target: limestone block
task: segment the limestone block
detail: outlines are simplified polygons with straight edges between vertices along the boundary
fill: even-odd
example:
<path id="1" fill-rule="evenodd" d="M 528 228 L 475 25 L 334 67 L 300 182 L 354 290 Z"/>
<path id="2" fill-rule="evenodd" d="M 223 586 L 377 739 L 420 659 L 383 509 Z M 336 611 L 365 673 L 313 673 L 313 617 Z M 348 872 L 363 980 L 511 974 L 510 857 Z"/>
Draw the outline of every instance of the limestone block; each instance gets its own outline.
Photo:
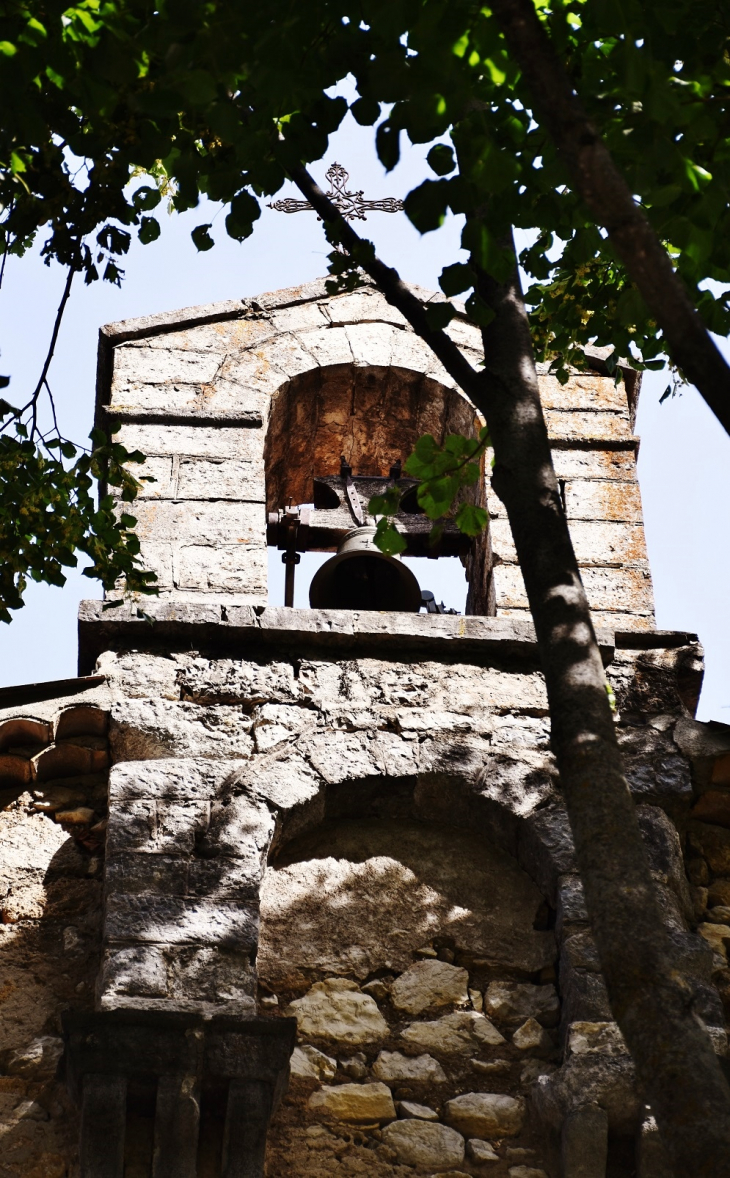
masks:
<path id="1" fill-rule="evenodd" d="M 468 970 L 437 960 L 424 960 L 416 963 L 397 978 L 391 988 L 391 1000 L 396 1009 L 412 1015 L 421 1013 L 431 1008 L 457 1004 L 465 1004 L 468 1000 L 467 988 L 468 982 Z"/>
<path id="2" fill-rule="evenodd" d="M 312 986 L 306 995 L 290 1004 L 285 1013 L 296 1017 L 300 1036 L 322 1038 L 353 1045 L 378 1041 L 387 1035 L 388 1027 L 373 999 L 360 991 L 355 983 L 343 978 L 329 978 Z"/>
<path id="3" fill-rule="evenodd" d="M 582 570 L 592 566 L 615 566 L 619 571 L 633 567 L 648 568 L 643 525 L 611 521 L 575 521 L 570 524 L 570 533 L 578 562 Z M 517 560 L 510 527 L 506 518 L 492 519 L 490 527 L 493 548 L 503 561 L 514 564 Z"/>
<path id="4" fill-rule="evenodd" d="M 473 1160 L 475 1164 L 479 1165 L 500 1160 L 499 1156 L 489 1142 L 478 1139 L 471 1139 L 467 1141 L 467 1154 Z"/>
<path id="5" fill-rule="evenodd" d="M 627 1054 L 626 1044 L 618 1026 L 614 1021 L 606 1022 L 573 1022 L 569 1028 L 567 1050 L 570 1055 L 593 1055 L 618 1056 Z"/>
<path id="6" fill-rule="evenodd" d="M 525 1113 L 525 1105 L 522 1099 L 501 1094 L 485 1093 L 467 1093 L 446 1102 L 444 1115 L 446 1122 L 469 1138 L 496 1139 L 518 1135 L 522 1129 Z"/>
<path id="7" fill-rule="evenodd" d="M 632 436 L 628 410 L 621 412 L 613 412 L 567 411 L 546 409 L 545 415 L 550 441 L 580 441 L 597 439 L 622 440 Z"/>
<path id="8" fill-rule="evenodd" d="M 549 1178 L 543 1169 L 525 1165 L 517 1165 L 509 1168 L 508 1172 L 509 1178 Z"/>
<path id="9" fill-rule="evenodd" d="M 187 500 L 226 499 L 265 503 L 265 493 L 263 459 L 262 455 L 260 459 L 215 459 L 181 458 L 174 493 L 175 498 Z M 169 497 L 160 495 L 154 497 Z"/>
<path id="10" fill-rule="evenodd" d="M 182 697 L 198 704 L 219 703 L 241 703 L 250 711 L 255 705 L 267 702 L 288 703 L 299 699 L 299 685 L 290 662 L 273 661 L 260 663 L 246 660 L 194 658 L 180 665 L 177 674 Z"/>
<path id="11" fill-rule="evenodd" d="M 323 306 L 317 303 L 302 303 L 297 305 L 278 309 L 271 316 L 272 325 L 276 333 L 299 332 L 316 329 L 326 329 L 330 317 L 329 312 L 332 304 L 328 303 Z"/>
<path id="12" fill-rule="evenodd" d="M 438 362 L 434 363 L 434 355 L 423 341 L 418 337 L 409 332 L 394 330 L 391 337 L 391 357 L 390 362 L 393 367 L 404 369 L 433 376 L 433 371 L 441 369 Z M 454 380 L 444 372 L 442 382 L 446 388 L 454 388 Z"/>
<path id="13" fill-rule="evenodd" d="M 371 754 L 381 773 L 389 777 L 408 777 L 416 774 L 419 767 L 419 746 L 416 741 L 404 739 L 396 734 L 389 732 L 379 732 L 373 735 L 369 746 Z"/>
<path id="14" fill-rule="evenodd" d="M 615 385 L 613 378 L 592 373 L 572 374 L 567 384 L 561 385 L 556 376 L 545 374 L 539 375 L 538 380 L 541 401 L 545 409 L 572 412 L 578 410 L 610 411 L 625 414 L 627 409 L 627 399 L 625 385 Z"/>
<path id="15" fill-rule="evenodd" d="M 169 995 L 172 1000 L 184 1000 L 193 1002 L 234 1003 L 245 1006 L 253 1006 L 256 989 L 256 979 L 250 953 L 229 943 L 223 947 L 219 945 L 168 947 L 165 952 L 168 970 Z"/>
<path id="16" fill-rule="evenodd" d="M 263 872 L 265 857 L 273 835 L 274 819 L 268 807 L 260 800 L 244 795 L 237 795 L 213 802 L 210 809 L 210 821 L 205 835 L 199 845 L 199 853 L 212 859 L 218 856 L 229 856 L 239 859 L 248 864 L 253 878 Z"/>
<path id="17" fill-rule="evenodd" d="M 721 923 L 705 922 L 697 926 L 698 933 L 705 939 L 712 949 L 716 968 L 726 968 L 728 960 L 727 952 L 730 941 L 730 925 Z"/>
<path id="18" fill-rule="evenodd" d="M 128 700 L 116 702 L 111 709 L 110 740 L 113 762 L 167 758 L 174 754 L 181 756 L 246 758 L 254 751 L 250 732 L 253 723 L 240 707 L 221 705 L 201 707 L 189 703 L 160 700 Z"/>
<path id="19" fill-rule="evenodd" d="M 581 575 L 591 608 L 606 611 L 630 610 L 640 613 L 651 613 L 653 609 L 653 595 L 650 573 L 646 570 L 627 568 L 598 568 L 581 565 Z M 495 579 L 498 608 L 528 608 L 528 602 L 521 571 L 517 565 L 503 564 L 496 570 Z"/>
<path id="20" fill-rule="evenodd" d="M 178 350 L 171 346 L 165 349 L 144 347 L 138 343 L 133 348 L 123 344 L 114 350 L 114 370 L 113 387 L 118 396 L 123 396 L 126 387 L 169 382 L 180 384 L 211 383 L 220 365 L 220 356 L 209 350 L 200 352 L 189 349 Z"/>
<path id="21" fill-rule="evenodd" d="M 707 861 L 713 874 L 724 876 L 730 875 L 730 830 L 723 827 L 695 821 L 689 823 L 690 840 L 699 848 Z"/>
<path id="22" fill-rule="evenodd" d="M 398 1112 L 400 1117 L 404 1119 L 417 1119 L 427 1121 L 439 1121 L 438 1113 L 429 1106 L 410 1101 L 401 1101 L 398 1105 Z"/>
<path id="23" fill-rule="evenodd" d="M 262 503 L 189 501 L 181 502 L 147 500 L 135 504 L 133 513 L 137 521 L 136 532 L 141 540 L 173 540 L 177 543 L 215 547 L 219 545 L 265 545 L 265 514 Z"/>
<path id="24" fill-rule="evenodd" d="M 122 652 L 104 651 L 97 661 L 96 673 L 106 675 L 112 691 L 127 697 L 137 698 L 152 696 L 176 700 L 180 698 L 180 689 L 177 683 L 178 664 L 173 658 L 138 652 Z"/>
<path id="25" fill-rule="evenodd" d="M 605 1178 L 608 1146 L 608 1119 L 604 1110 L 595 1104 L 586 1104 L 569 1114 L 564 1123 L 561 1137 L 563 1172 L 564 1178 Z"/>
<path id="26" fill-rule="evenodd" d="M 333 324 L 354 324 L 368 322 L 381 322 L 406 327 L 406 321 L 400 312 L 389 304 L 379 290 L 361 289 L 353 292 L 336 296 L 328 300 L 323 309 Z"/>
<path id="27" fill-rule="evenodd" d="M 329 732 L 321 735 L 307 735 L 301 739 L 298 746 L 300 751 L 309 761 L 316 772 L 327 782 L 331 784 L 347 780 L 353 780 L 377 774 L 377 765 L 372 755 L 367 737 L 356 733 Z"/>
<path id="28" fill-rule="evenodd" d="M 303 732 L 311 732 L 318 724 L 318 715 L 309 709 L 294 705 L 267 703 L 256 707 L 253 716 L 253 737 L 257 753 L 266 753 L 284 741 L 291 740 Z"/>
<path id="29" fill-rule="evenodd" d="M 636 1168 L 637 1178 L 672 1178 L 674 1171 L 659 1133 L 658 1127 L 654 1116 L 648 1116 L 642 1123 L 637 1139 Z"/>
<path id="30" fill-rule="evenodd" d="M 247 357 L 258 360 L 262 367 L 272 392 L 288 379 L 312 370 L 316 365 L 312 357 L 301 344 L 298 334 L 289 333 L 276 336 L 247 353 Z"/>
<path id="31" fill-rule="evenodd" d="M 290 1072 L 293 1077 L 304 1079 L 312 1079 L 321 1080 L 334 1078 L 337 1070 L 337 1060 L 330 1057 L 319 1051 L 311 1045 L 306 1044 L 301 1047 L 295 1047 L 290 1060 Z"/>
<path id="32" fill-rule="evenodd" d="M 387 324 L 378 322 L 362 323 L 347 324 L 344 328 L 355 364 L 365 366 L 380 366 L 386 368 L 390 366 L 393 347 L 393 337 L 403 333 Z"/>
<path id="33" fill-rule="evenodd" d="M 264 438 L 262 429 L 250 427 L 188 425 L 176 423 L 163 425 L 124 421 L 114 438 L 129 450 L 141 450 L 145 455 L 168 456 L 183 456 L 223 460 L 260 461 L 263 452 Z"/>
<path id="34" fill-rule="evenodd" d="M 346 1083 L 336 1086 L 324 1085 L 310 1096 L 308 1103 L 309 1108 L 348 1123 L 368 1123 L 395 1120 L 396 1113 L 390 1089 L 383 1083 L 372 1083 L 364 1084 Z"/>
<path id="35" fill-rule="evenodd" d="M 236 770 L 236 781 L 283 812 L 299 807 L 316 798 L 322 787 L 321 779 L 301 757 L 288 749 L 283 752 L 279 750 L 271 754 L 255 756 L 248 764 Z M 289 827 L 290 838 L 295 832 L 293 828 Z"/>
<path id="36" fill-rule="evenodd" d="M 166 457 L 148 456 L 145 462 L 140 464 L 130 462 L 126 464 L 127 468 L 140 483 L 140 488 L 138 492 L 138 499 L 161 499 L 174 497 L 176 492 L 176 480 L 173 476 L 173 457 Z M 110 487 L 110 492 L 118 498 L 120 489 L 116 487 Z M 153 479 L 152 483 L 144 480 L 149 478 Z"/>
<path id="37" fill-rule="evenodd" d="M 499 1022 L 510 1026 L 523 1022 L 525 1018 L 534 1017 L 545 1026 L 552 1026 L 556 1024 L 559 1014 L 559 1002 L 554 985 L 535 985 L 524 983 L 515 983 L 492 981 L 485 992 L 484 1008 L 487 1015 Z"/>
<path id="38" fill-rule="evenodd" d="M 195 943 L 215 947 L 224 946 L 239 949 L 253 949 L 257 943 L 258 929 L 258 907 L 252 903 L 247 905 L 197 899 L 159 896 L 147 893 L 138 895 L 113 894 L 107 897 L 105 927 L 105 937 L 110 942 L 119 941 L 176 945 Z"/>
<path id="39" fill-rule="evenodd" d="M 608 1056 L 586 1054 L 571 1056 L 563 1067 L 551 1074 L 538 1077 L 531 1089 L 531 1100 L 537 1115 L 560 1131 L 567 1114 L 588 1104 L 598 1104 L 607 1113 L 609 1130 L 630 1135 L 634 1133 L 643 1107 L 637 1088 L 633 1063 L 628 1055 Z"/>
<path id="40" fill-rule="evenodd" d="M 419 1169 L 441 1169 L 461 1164 L 464 1158 L 464 1141 L 461 1135 L 445 1125 L 429 1123 L 419 1119 L 394 1121 L 383 1130 L 383 1141 L 395 1151 L 399 1164 L 415 1166 Z"/>
<path id="41" fill-rule="evenodd" d="M 207 593 L 225 595 L 235 595 L 236 604 L 265 604 L 267 590 L 267 578 L 266 551 L 263 547 L 242 544 L 214 546 L 203 544 L 183 544 L 173 550 L 173 577 L 178 593 L 173 595 L 173 599 L 185 600 L 188 594 Z"/>
<path id="42" fill-rule="evenodd" d="M 182 801 L 205 801 L 215 798 L 223 784 L 238 767 L 245 765 L 245 761 L 226 760 L 211 758 L 185 758 L 181 757 L 143 761 L 124 761 L 112 766 L 109 776 L 109 797 L 112 802 L 135 799 L 176 799 Z"/>
<path id="43" fill-rule="evenodd" d="M 345 329 L 340 327 L 323 330 L 312 330 L 300 332 L 298 337 L 302 346 L 323 369 L 333 365 L 353 364 L 353 357 L 349 339 Z"/>
<path id="44" fill-rule="evenodd" d="M 447 327 L 446 332 L 460 348 L 466 348 L 473 352 L 481 354 L 483 350 L 483 346 L 480 329 L 473 324 L 457 317 L 451 320 Z"/>
<path id="45" fill-rule="evenodd" d="M 556 476 L 563 479 L 585 479 L 631 481 L 636 478 L 636 464 L 634 453 L 629 450 L 621 450 L 579 449 L 558 447 L 553 450 L 552 455 Z"/>
<path id="46" fill-rule="evenodd" d="M 222 855 L 209 859 L 193 858 L 187 862 L 187 877 L 185 894 L 212 899 L 216 898 L 228 900 L 258 900 L 264 857 L 264 852 L 252 841 L 249 845 L 239 847 L 235 858 Z M 119 888 L 126 891 L 134 890 L 130 888 Z M 173 894 L 167 887 L 162 889 Z"/>
<path id="47" fill-rule="evenodd" d="M 574 479 L 566 480 L 565 487 L 566 513 L 569 520 L 610 520 L 642 524 L 643 520 L 642 509 L 639 487 L 636 481 L 627 482 L 595 480 Z"/>
<path id="48" fill-rule="evenodd" d="M 114 997 L 120 995 L 141 997 L 165 997 L 168 992 L 167 966 L 162 949 L 149 945 L 140 946 L 107 948 L 104 954 L 99 981 L 99 991 L 104 997 L 108 1005 Z"/>
<path id="49" fill-rule="evenodd" d="M 410 1023 L 401 1033 L 401 1037 L 408 1045 L 443 1055 L 461 1055 L 472 1056 L 485 1047 L 505 1044 L 505 1039 L 486 1016 L 474 1011 L 459 1011 L 443 1016 L 437 1020 Z"/>
<path id="50" fill-rule="evenodd" d="M 405 1056 L 398 1052 L 381 1051 L 374 1064 L 372 1071 L 376 1079 L 388 1082 L 412 1082 L 426 1084 L 445 1082 L 447 1078 L 440 1064 L 428 1054 L 413 1057 Z"/>

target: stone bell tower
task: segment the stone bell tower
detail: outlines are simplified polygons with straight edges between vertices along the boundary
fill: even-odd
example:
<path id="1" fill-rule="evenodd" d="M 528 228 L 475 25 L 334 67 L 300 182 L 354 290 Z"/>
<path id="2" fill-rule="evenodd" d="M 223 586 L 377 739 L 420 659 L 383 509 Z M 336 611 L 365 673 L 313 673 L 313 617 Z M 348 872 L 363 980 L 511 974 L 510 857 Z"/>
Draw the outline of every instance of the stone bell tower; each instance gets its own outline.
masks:
<path id="1" fill-rule="evenodd" d="M 367 525 L 368 496 L 395 479 L 419 435 L 478 432 L 476 413 L 418 338 L 373 287 L 333 297 L 320 284 L 113 325 L 100 333 L 98 420 L 119 423 L 119 441 L 148 455 L 141 498 L 134 508 L 144 561 L 159 574 L 159 599 L 81 605 L 78 680 L 6 689 L 0 714 L 0 824 L 9 847 L 0 947 L 0 1000 L 11 1014 L 0 1050 L 0 1123 L 12 1178 L 321 1178 L 331 1175 L 551 1178 L 661 1177 L 664 1155 L 604 991 L 549 745 L 548 710 L 532 624 L 507 520 L 484 478 L 473 492 L 490 513 L 490 533 L 472 543 L 447 528 L 437 555 L 459 555 L 469 584 L 464 616 L 420 611 L 411 586 L 402 602 L 325 596 L 308 611 L 268 605 L 267 549 L 276 547 L 292 575 L 301 551 L 345 552 Z M 610 684 L 628 773 L 676 956 L 719 1053 L 725 1054 L 730 902 L 730 731 L 693 720 L 702 674 L 696 636 L 656 631 L 635 466 L 636 373 L 615 385 L 598 358 L 563 387 L 545 373 L 540 381 L 557 473 Z M 430 554 L 414 494 L 405 498 L 399 524 L 427 588 Z M 458 315 L 448 331 L 476 367 L 479 333 Z"/>

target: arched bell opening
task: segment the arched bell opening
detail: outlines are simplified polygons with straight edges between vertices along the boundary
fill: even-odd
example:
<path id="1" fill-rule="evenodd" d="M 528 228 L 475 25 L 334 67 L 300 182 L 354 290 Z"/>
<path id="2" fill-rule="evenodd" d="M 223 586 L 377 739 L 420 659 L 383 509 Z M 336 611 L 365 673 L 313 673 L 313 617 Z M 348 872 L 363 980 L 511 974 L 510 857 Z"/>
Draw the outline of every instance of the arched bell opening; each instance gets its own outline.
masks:
<path id="1" fill-rule="evenodd" d="M 286 602 L 292 605 L 294 570 L 302 552 L 339 554 L 348 534 L 376 522 L 366 512 L 370 498 L 397 481 L 406 496 L 396 524 L 407 540 L 406 557 L 458 557 L 464 566 L 469 587 L 465 612 L 472 614 L 495 614 L 491 572 L 491 545 L 488 532 L 472 541 L 448 523 L 438 547 L 429 546 L 430 521 L 418 510 L 414 480 L 404 477 L 400 468 L 422 435 L 430 432 L 440 443 L 451 432 L 477 438 L 480 422 L 472 405 L 459 393 L 418 372 L 396 367 L 342 365 L 310 370 L 282 385 L 272 400 L 265 451 L 268 542 L 282 551 L 290 592 Z M 363 593 L 339 597 L 335 591 L 311 601 L 326 608 L 404 609 L 413 613 L 413 588 L 407 575 L 370 563 L 376 552 L 362 533 L 349 543 L 347 581 L 357 572 L 380 589 L 363 606 Z M 487 505 L 484 478 L 465 493 L 465 497 L 481 506 Z M 428 589 L 428 568 L 416 574 L 423 589 Z M 434 601 L 427 612 L 440 612 Z"/>

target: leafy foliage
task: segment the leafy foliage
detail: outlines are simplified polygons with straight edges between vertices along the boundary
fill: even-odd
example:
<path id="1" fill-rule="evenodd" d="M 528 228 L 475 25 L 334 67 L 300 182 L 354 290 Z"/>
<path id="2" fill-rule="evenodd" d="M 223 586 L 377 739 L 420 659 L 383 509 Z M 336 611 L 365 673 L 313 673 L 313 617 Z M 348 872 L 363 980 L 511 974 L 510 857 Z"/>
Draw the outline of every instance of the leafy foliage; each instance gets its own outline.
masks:
<path id="1" fill-rule="evenodd" d="M 26 426 L 16 421 L 14 433 L 0 433 L 0 620 L 10 622 L 10 610 L 21 608 L 28 579 L 61 586 L 66 582 L 64 568 L 77 566 L 77 550 L 85 554 L 91 562 L 82 575 L 99 579 L 108 590 L 123 576 L 128 590 L 146 594 L 155 593 L 155 575 L 140 568 L 139 541 L 131 530 L 136 521 L 121 505 L 134 501 L 140 485 L 125 466 L 144 461 L 144 456 L 109 441 L 101 430 L 91 431 L 92 449 L 79 454 L 77 446 L 55 435 L 38 444 L 29 438 Z M 97 479 L 118 489 L 118 497 L 106 493 L 96 506 L 93 481 Z M 15 416 L 8 403 L 0 400 L 0 417 Z"/>
<path id="2" fill-rule="evenodd" d="M 430 534 L 430 542 L 436 544 L 442 533 L 444 519 L 453 514 L 454 522 L 461 532 L 471 537 L 479 535 L 487 525 L 488 515 L 484 509 L 463 498 L 453 510 L 463 490 L 477 483 L 480 472 L 480 460 L 490 442 L 487 426 L 480 430 L 477 440 L 458 434 L 448 435 L 441 445 L 429 434 L 420 438 L 404 467 L 406 474 L 420 480 L 416 492 L 418 504 L 434 525 Z M 406 550 L 406 541 L 392 521 L 399 511 L 403 493 L 396 483 L 382 494 L 370 498 L 368 512 L 378 518 L 375 541 L 380 550 L 391 556 Z"/>
<path id="3" fill-rule="evenodd" d="M 83 272 L 86 281 L 120 282 L 133 231 L 145 245 L 160 237 L 159 203 L 179 211 L 195 208 L 202 194 L 227 205 L 226 232 L 240 242 L 252 232 L 263 199 L 279 190 L 292 166 L 321 159 L 348 109 L 345 100 L 329 93 L 345 75 L 354 77 L 358 94 L 349 107 L 360 126 L 374 126 L 377 151 L 386 169 L 396 166 L 403 141 L 428 145 L 431 174 L 406 198 L 406 213 L 421 233 L 436 231 L 450 211 L 467 216 L 463 240 L 472 262 L 499 279 L 513 263 L 500 243 L 509 225 L 528 231 L 534 240 L 520 259 L 533 284 L 529 293 L 536 350 L 564 382 L 570 366 L 583 366 L 585 343 L 613 347 L 613 357 L 632 355 L 638 367 L 660 367 L 664 339 L 606 240 L 578 199 L 490 10 L 469 0 L 272 0 L 264 6 L 213 0 L 198 5 L 176 0 L 8 0 L 0 11 L 0 250 L 22 255 L 42 229 L 44 257 Z M 707 289 L 707 280 L 730 286 L 730 16 L 726 5 L 709 0 L 536 0 L 536 9 L 584 104 L 670 255 L 710 330 L 730 332 L 730 291 Z M 19 487 L 48 479 L 49 504 L 69 475 L 16 440 L 9 443 Z M 472 322 L 487 327 L 492 314 L 476 293 L 470 264 L 447 265 L 439 281 L 446 297 L 464 293 Z M 358 284 L 357 261 L 336 248 L 330 256 L 331 290 L 352 289 Z M 434 509 L 447 503 L 451 472 L 428 475 Z M 444 328 L 452 311 L 446 303 L 427 308 L 432 328 Z M 211 225 L 199 224 L 191 234 L 197 250 L 212 248 Z M 40 577 L 56 566 L 34 565 Z M 476 527 L 476 519 L 465 513 L 464 527 Z"/>

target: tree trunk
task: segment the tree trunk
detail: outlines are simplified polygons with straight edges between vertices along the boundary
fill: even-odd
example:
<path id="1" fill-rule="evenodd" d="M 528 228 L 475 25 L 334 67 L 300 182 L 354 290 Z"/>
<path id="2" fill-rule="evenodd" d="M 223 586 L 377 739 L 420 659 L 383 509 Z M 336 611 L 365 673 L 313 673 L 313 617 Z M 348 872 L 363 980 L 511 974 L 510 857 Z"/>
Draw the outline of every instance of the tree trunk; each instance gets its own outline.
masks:
<path id="1" fill-rule="evenodd" d="M 724 428 L 730 434 L 730 369 L 711 337 L 665 249 L 633 195 L 588 116 L 535 11 L 533 0 L 493 0 L 490 7 L 501 28 L 510 51 L 521 69 L 545 126 L 568 170 L 573 188 L 594 215 L 597 224 L 605 228 L 617 253 L 663 333 L 672 360 L 695 385 Z"/>
<path id="2" fill-rule="evenodd" d="M 503 285 L 479 272 L 479 293 L 496 315 L 484 332 L 485 370 L 476 373 L 446 334 L 430 330 L 422 304 L 341 217 L 303 167 L 296 168 L 291 177 L 325 222 L 336 225 L 341 241 L 435 353 L 487 420 L 496 455 L 492 486 L 506 506 L 533 616 L 549 698 L 553 743 L 588 908 L 613 1011 L 635 1063 L 640 1086 L 650 1102 L 678 1178 L 730 1178 L 730 1091 L 719 1067 L 708 1034 L 693 1015 L 691 990 L 672 965 L 672 946 L 661 919 L 630 793 L 623 772 L 602 664 L 559 493 L 539 396 L 530 336 L 516 264 L 510 281 Z"/>

